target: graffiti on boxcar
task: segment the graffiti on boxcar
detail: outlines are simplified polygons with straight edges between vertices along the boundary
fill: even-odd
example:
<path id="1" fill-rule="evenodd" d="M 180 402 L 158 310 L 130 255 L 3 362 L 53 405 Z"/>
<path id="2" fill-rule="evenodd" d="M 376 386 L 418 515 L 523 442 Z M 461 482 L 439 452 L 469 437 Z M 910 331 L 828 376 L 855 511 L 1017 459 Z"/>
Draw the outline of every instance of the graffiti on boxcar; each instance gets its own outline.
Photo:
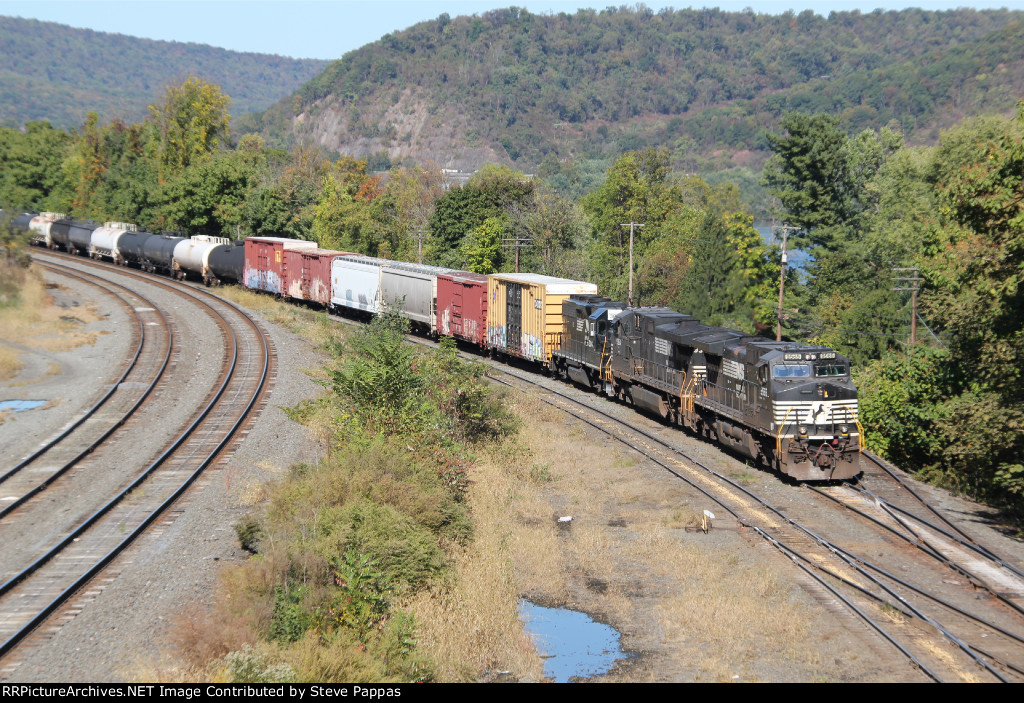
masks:
<path id="1" fill-rule="evenodd" d="M 535 360 L 543 360 L 543 346 L 541 340 L 534 335 L 524 334 L 522 338 L 521 349 L 521 353 L 524 358 Z"/>
<path id="2" fill-rule="evenodd" d="M 488 326 L 488 342 L 491 347 L 500 348 L 506 348 L 506 329 L 504 325 L 496 325 L 494 326 Z"/>

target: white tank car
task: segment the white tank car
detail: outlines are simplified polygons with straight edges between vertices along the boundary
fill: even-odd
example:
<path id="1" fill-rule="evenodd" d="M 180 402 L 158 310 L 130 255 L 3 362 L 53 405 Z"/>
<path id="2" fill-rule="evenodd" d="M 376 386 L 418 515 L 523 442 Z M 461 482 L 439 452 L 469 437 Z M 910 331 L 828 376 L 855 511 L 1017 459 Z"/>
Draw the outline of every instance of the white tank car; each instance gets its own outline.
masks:
<path id="1" fill-rule="evenodd" d="M 65 219 L 67 214 L 52 212 L 43 212 L 32 218 L 29 223 L 29 228 L 33 235 L 34 241 L 44 244 L 47 248 L 53 248 L 53 244 L 50 229 L 52 224 L 58 220 Z"/>
<path id="2" fill-rule="evenodd" d="M 212 251 L 219 246 L 230 244 L 229 238 L 201 235 L 197 235 L 189 239 L 184 239 L 175 245 L 173 253 L 174 264 L 173 265 L 174 275 L 179 278 L 184 278 L 188 272 L 200 277 L 208 284 L 216 278 L 209 268 L 209 258 Z"/>
<path id="3" fill-rule="evenodd" d="M 95 259 L 108 258 L 119 264 L 124 263 L 117 247 L 118 241 L 124 233 L 137 231 L 136 225 L 122 222 L 107 222 L 101 227 L 97 227 L 92 233 L 90 240 L 89 256 Z"/>

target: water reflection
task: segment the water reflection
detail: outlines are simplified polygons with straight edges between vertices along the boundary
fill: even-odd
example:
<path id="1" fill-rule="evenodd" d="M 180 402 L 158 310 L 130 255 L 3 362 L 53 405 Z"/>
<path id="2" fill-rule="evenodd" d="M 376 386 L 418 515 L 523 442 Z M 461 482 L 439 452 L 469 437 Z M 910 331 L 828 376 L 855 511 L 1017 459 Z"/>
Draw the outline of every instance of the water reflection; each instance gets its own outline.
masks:
<path id="1" fill-rule="evenodd" d="M 556 682 L 568 682 L 572 677 L 587 678 L 608 672 L 617 660 L 624 656 L 620 646 L 620 635 L 613 627 L 593 621 L 587 614 L 567 609 L 554 609 L 536 605 L 526 600 L 520 600 L 519 605 L 520 616 L 536 644 L 538 651 L 545 659 L 544 675 Z"/>

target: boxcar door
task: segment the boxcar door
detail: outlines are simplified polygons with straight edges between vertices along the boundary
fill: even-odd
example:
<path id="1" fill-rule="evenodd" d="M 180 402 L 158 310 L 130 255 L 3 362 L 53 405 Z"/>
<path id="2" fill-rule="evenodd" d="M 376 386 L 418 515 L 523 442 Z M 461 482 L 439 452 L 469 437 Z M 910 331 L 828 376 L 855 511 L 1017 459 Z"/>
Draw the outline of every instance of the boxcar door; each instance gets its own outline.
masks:
<path id="1" fill-rule="evenodd" d="M 522 285 L 515 283 L 506 283 L 506 317 L 507 331 L 506 348 L 511 352 L 517 355 L 521 355 L 522 329 Z"/>

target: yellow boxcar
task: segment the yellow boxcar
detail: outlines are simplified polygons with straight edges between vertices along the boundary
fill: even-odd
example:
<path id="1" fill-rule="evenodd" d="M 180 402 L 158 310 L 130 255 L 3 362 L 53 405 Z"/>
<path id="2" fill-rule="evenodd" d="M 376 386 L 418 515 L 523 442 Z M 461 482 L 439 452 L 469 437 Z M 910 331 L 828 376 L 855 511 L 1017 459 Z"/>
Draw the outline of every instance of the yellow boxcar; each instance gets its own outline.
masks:
<path id="1" fill-rule="evenodd" d="M 525 359 L 546 363 L 550 360 L 552 348 L 556 346 L 563 329 L 562 314 L 562 301 L 573 294 L 597 294 L 597 286 L 591 283 L 529 273 L 504 273 L 488 275 L 488 307 L 487 332 L 488 346 L 497 351 Z"/>

